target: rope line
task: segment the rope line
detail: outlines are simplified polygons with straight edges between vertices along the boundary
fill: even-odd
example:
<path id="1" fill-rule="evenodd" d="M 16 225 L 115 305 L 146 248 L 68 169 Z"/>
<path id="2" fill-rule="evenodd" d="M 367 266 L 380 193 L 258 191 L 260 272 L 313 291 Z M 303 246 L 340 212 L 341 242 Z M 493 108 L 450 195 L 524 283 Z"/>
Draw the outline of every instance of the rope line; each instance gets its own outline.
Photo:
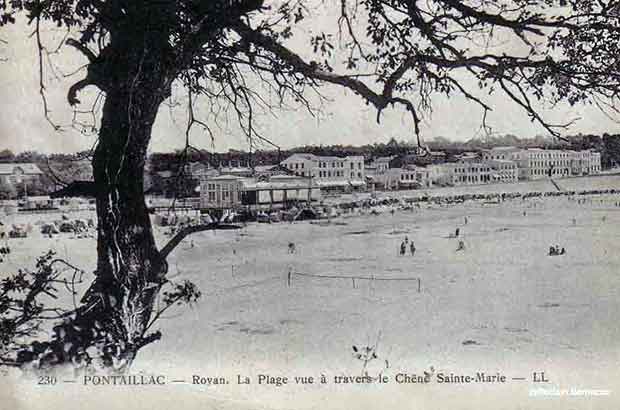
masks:
<path id="1" fill-rule="evenodd" d="M 375 277 L 353 276 L 331 275 L 323 275 L 311 274 L 296 272 L 290 272 L 293 274 L 301 276 L 322 278 L 339 279 L 353 279 L 364 280 L 387 281 L 417 281 L 420 279 L 416 277 L 410 278 L 387 278 Z"/>

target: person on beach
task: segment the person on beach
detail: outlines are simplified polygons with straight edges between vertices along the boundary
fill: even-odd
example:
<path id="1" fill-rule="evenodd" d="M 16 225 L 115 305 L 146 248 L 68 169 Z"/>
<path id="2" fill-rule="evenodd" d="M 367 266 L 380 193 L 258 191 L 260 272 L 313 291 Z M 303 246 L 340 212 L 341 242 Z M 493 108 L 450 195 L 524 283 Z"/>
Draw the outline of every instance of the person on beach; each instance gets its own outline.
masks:
<path id="1" fill-rule="evenodd" d="M 401 256 L 405 255 L 406 251 L 406 246 L 405 242 L 402 242 L 400 246 L 400 254 Z"/>
<path id="2" fill-rule="evenodd" d="M 458 238 L 460 233 L 460 228 L 456 228 L 455 234 L 456 235 L 454 236 Z"/>
<path id="3" fill-rule="evenodd" d="M 465 250 L 465 246 L 464 241 L 460 240 L 456 251 L 463 251 Z"/>
<path id="4" fill-rule="evenodd" d="M 412 256 L 416 255 L 415 254 L 416 249 L 415 245 L 413 241 L 411 241 L 410 246 L 411 257 Z"/>

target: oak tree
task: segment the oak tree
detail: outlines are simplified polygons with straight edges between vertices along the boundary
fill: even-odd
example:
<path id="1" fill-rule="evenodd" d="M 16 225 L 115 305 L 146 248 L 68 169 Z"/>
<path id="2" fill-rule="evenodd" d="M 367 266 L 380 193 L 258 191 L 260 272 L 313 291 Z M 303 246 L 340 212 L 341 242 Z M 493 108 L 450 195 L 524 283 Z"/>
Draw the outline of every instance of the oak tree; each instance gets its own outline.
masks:
<path id="1" fill-rule="evenodd" d="M 188 92 L 189 126 L 210 127 L 194 115 L 194 100 L 203 97 L 204 104 L 223 107 L 237 114 L 242 128 L 250 136 L 257 135 L 253 120 L 257 106 L 273 108 L 290 101 L 311 107 L 308 93 L 328 83 L 351 91 L 377 110 L 377 122 L 387 108 L 402 109 L 410 115 L 412 133 L 419 135 L 419 123 L 437 95 L 460 96 L 480 107 L 483 116 L 493 108 L 487 101 L 488 94 L 500 94 L 556 137 L 567 124 L 550 124 L 539 111 L 540 103 L 595 104 L 610 115 L 616 114 L 620 76 L 620 2 L 615 0 L 168 0 L 0 0 L 0 24 L 12 24 L 22 14 L 32 27 L 39 46 L 39 60 L 46 60 L 42 26 L 54 24 L 67 30 L 65 45 L 79 50 L 86 62 L 86 74 L 67 90 L 67 103 L 78 106 L 83 89 L 93 86 L 102 93 L 103 103 L 93 161 L 98 227 L 96 278 L 75 313 L 61 325 L 69 329 L 53 342 L 75 347 L 54 357 L 54 363 L 65 363 L 101 344 L 100 335 L 105 334 L 104 362 L 115 371 L 126 371 L 141 348 L 160 336 L 149 332 L 155 302 L 167 277 L 167 256 L 190 230 L 182 232 L 164 247 L 156 244 L 142 190 L 145 161 L 157 112 L 170 95 L 173 84 L 182 84 Z M 319 9 L 334 17 L 332 30 L 311 34 L 301 29 Z"/>

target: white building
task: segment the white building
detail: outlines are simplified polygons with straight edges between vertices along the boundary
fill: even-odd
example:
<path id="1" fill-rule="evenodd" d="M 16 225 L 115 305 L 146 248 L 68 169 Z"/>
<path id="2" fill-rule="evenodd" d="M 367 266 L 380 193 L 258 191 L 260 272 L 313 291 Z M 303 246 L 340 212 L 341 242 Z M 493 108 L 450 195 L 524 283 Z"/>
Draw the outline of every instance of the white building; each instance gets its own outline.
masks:
<path id="1" fill-rule="evenodd" d="M 389 168 L 381 174 L 375 176 L 377 185 L 382 186 L 387 190 L 408 189 L 415 189 L 432 187 L 433 183 L 431 177 L 431 170 L 425 167 L 418 167 L 409 165 L 403 168 Z"/>
<path id="2" fill-rule="evenodd" d="M 390 162 L 396 157 L 394 156 L 390 156 L 388 157 L 379 157 L 374 159 L 371 164 L 371 167 L 374 167 L 376 173 L 379 174 L 386 172 L 390 167 Z"/>
<path id="3" fill-rule="evenodd" d="M 519 148 L 511 146 L 504 146 L 502 147 L 495 147 L 488 150 L 484 150 L 482 153 L 482 159 L 487 161 L 494 160 L 508 160 L 515 161 L 519 159 L 519 153 L 524 150 Z"/>
<path id="4" fill-rule="evenodd" d="M 224 209 L 235 208 L 241 204 L 244 181 L 248 178 L 234 175 L 220 175 L 212 177 L 207 176 L 201 177 L 200 190 L 200 204 L 201 208 L 213 208 Z"/>
<path id="5" fill-rule="evenodd" d="M 365 186 L 365 177 L 364 160 L 363 156 L 334 157 L 332 156 L 318 156 L 311 154 L 302 153 L 298 154 L 294 154 L 280 163 L 297 175 L 302 177 L 313 178 L 317 185 L 323 189 L 330 189 L 330 188 L 347 190 L 361 188 Z"/>
<path id="6" fill-rule="evenodd" d="M 586 175 L 597 174 L 601 172 L 600 157 L 600 153 L 589 150 L 579 151 L 535 148 L 531 149 L 521 149 L 514 147 L 497 147 L 483 152 L 483 159 L 488 160 L 508 160 L 516 162 L 518 170 L 518 179 L 525 180 L 546 178 L 547 177 L 565 177 L 573 175 Z"/>
<path id="7" fill-rule="evenodd" d="M 489 165 L 492 171 L 491 176 L 491 182 L 504 183 L 510 183 L 518 181 L 519 172 L 517 162 L 512 160 L 492 159 L 494 160 L 485 161 L 485 163 Z"/>
<path id="8" fill-rule="evenodd" d="M 449 163 L 432 165 L 427 167 L 429 180 L 432 181 L 432 185 L 445 186 L 473 185 L 493 183 L 503 183 L 516 182 L 518 177 L 518 168 L 516 162 L 508 160 L 475 160 L 469 156 L 456 163 Z"/>
<path id="9" fill-rule="evenodd" d="M 535 148 L 521 151 L 519 163 L 521 170 L 521 177 L 527 179 L 539 179 L 549 177 L 562 177 L 571 175 L 572 162 L 574 155 L 574 151 L 558 150 L 547 150 Z"/>
<path id="10" fill-rule="evenodd" d="M 518 162 L 520 170 L 520 179 L 539 179 L 547 177 L 561 177 L 587 175 L 597 174 L 601 173 L 600 153 L 589 150 L 578 151 L 562 150 L 526 149 L 520 152 L 520 158 Z"/>
<path id="11" fill-rule="evenodd" d="M 426 167 L 429 173 L 429 178 L 433 186 L 451 186 L 455 184 L 454 175 L 454 169 L 455 167 L 453 163 L 443 163 L 439 164 L 433 164 Z"/>
<path id="12" fill-rule="evenodd" d="M 588 150 L 584 150 L 582 151 L 574 152 L 573 157 L 573 161 L 571 166 L 571 170 L 573 175 L 590 175 L 599 174 L 601 171 L 601 156 L 599 152 Z"/>
<path id="13" fill-rule="evenodd" d="M 23 183 L 40 177 L 44 174 L 37 165 L 33 163 L 0 163 L 0 181 L 5 182 L 3 183 L 14 185 Z"/>
<path id="14" fill-rule="evenodd" d="M 320 188 L 310 179 L 297 176 L 283 175 L 264 176 L 260 178 L 251 178 L 232 175 L 221 175 L 213 177 L 206 176 L 201 179 L 200 200 L 200 206 L 204 209 L 232 209 L 247 206 L 266 206 L 283 205 L 287 203 L 315 201 L 320 200 Z"/>
<path id="15" fill-rule="evenodd" d="M 491 179 L 492 170 L 491 165 L 487 162 L 477 162 L 461 161 L 461 162 L 454 164 L 454 177 L 455 185 L 485 184 L 491 182 L 492 178 Z"/>

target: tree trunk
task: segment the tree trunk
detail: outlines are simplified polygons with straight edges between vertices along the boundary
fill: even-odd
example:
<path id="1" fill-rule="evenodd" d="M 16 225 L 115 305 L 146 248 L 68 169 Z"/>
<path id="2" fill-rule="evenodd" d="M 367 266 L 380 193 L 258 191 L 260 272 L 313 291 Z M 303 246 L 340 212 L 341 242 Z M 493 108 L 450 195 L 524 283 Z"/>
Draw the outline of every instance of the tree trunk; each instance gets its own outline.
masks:
<path id="1" fill-rule="evenodd" d="M 82 300 L 82 305 L 71 319 L 56 327 L 56 335 L 50 346 L 55 353 L 49 356 L 49 366 L 70 362 L 79 367 L 91 366 L 113 372 L 124 372 L 128 370 L 138 350 L 147 343 L 158 338 L 158 334 L 144 337 L 153 312 L 153 307 L 167 271 L 167 265 L 156 246 L 144 196 L 143 175 L 147 151 L 152 129 L 159 107 L 169 94 L 171 64 L 166 64 L 166 54 L 143 42 L 132 49 L 117 44 L 113 49 L 115 53 L 106 55 L 105 65 L 98 67 L 105 76 L 105 85 L 101 86 L 106 93 L 99 139 L 92 163 L 97 194 L 96 203 L 98 226 L 96 278 Z"/>
<path id="2" fill-rule="evenodd" d="M 152 313 L 154 303 L 168 268 L 156 247 L 148 212 L 145 202 L 143 181 L 144 167 L 152 129 L 159 107 L 168 94 L 168 74 L 164 64 L 166 57 L 144 46 L 129 54 L 129 68 L 123 71 L 132 75 L 112 85 L 107 91 L 98 145 L 94 154 L 93 165 L 94 179 L 98 189 L 96 201 L 98 224 L 98 259 L 95 283 L 84 302 L 98 303 L 98 312 L 108 321 L 105 325 L 116 343 L 117 350 L 113 356 L 130 364 L 137 351 L 144 342 L 144 334 Z"/>
<path id="3" fill-rule="evenodd" d="M 131 360 L 141 342 L 152 311 L 153 303 L 166 272 L 166 264 L 157 250 L 144 197 L 143 176 L 146 154 L 152 128 L 161 100 L 157 92 L 147 85 L 140 85 L 132 95 L 131 88 L 115 90 L 107 95 L 99 144 L 95 152 L 93 163 L 94 179 L 99 191 L 96 200 L 98 223 L 98 246 L 97 279 L 85 302 L 99 303 L 106 319 L 111 320 L 109 331 L 113 332 L 113 337 L 120 345 L 121 354 Z"/>

